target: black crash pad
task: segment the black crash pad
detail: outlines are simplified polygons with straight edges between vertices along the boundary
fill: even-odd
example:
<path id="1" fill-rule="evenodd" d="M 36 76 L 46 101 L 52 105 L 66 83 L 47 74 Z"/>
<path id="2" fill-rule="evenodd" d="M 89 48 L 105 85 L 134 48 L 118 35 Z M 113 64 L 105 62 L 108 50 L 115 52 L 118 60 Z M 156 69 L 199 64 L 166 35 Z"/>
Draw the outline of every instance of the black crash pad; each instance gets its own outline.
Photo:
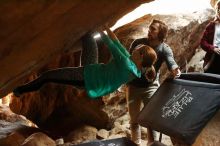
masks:
<path id="1" fill-rule="evenodd" d="M 150 127 L 155 130 L 183 141 L 187 144 L 192 144 L 195 140 L 198 135 L 211 118 L 213 117 L 218 110 L 220 106 L 220 75 L 211 74 L 207 73 L 191 73 L 189 74 L 182 74 L 180 78 L 176 79 L 166 79 L 158 89 L 152 97 L 148 104 L 143 109 L 139 114 L 138 121 L 142 126 L 146 127 Z"/>

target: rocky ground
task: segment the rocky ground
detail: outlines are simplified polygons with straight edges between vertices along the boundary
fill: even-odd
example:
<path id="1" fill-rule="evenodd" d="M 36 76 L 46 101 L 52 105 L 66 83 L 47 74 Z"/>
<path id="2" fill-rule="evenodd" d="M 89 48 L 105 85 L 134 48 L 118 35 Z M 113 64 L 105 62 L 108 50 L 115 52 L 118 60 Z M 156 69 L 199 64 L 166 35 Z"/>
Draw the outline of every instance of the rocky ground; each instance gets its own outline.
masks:
<path id="1" fill-rule="evenodd" d="M 23 146 L 30 146 L 34 143 L 33 140 L 38 142 L 37 143 L 41 145 L 46 143 L 50 143 L 52 145 L 66 146 L 74 144 L 78 144 L 91 141 L 98 140 L 104 140 L 118 138 L 122 137 L 126 137 L 130 138 L 130 127 L 129 121 L 130 117 L 129 117 L 123 90 L 121 90 L 109 95 L 110 96 L 103 97 L 103 100 L 106 104 L 103 110 L 107 112 L 111 115 L 112 121 L 112 125 L 110 125 L 111 129 L 98 129 L 95 127 L 88 125 L 84 125 L 78 128 L 70 133 L 64 137 L 60 137 L 56 139 L 49 138 L 45 133 L 42 133 L 38 128 L 35 133 L 25 139 L 25 132 L 21 132 L 17 129 L 21 128 L 30 130 L 30 128 L 37 127 L 36 125 L 24 117 L 20 115 L 14 114 L 7 105 L 1 104 L 0 109 L 1 129 L 7 131 L 4 133 L 1 131 L 0 137 L 1 136 L 0 144 L 6 144 L 5 146 L 10 143 L 14 146 L 18 145 L 22 141 L 26 141 L 27 144 Z M 147 130 L 143 126 L 141 130 L 142 134 L 142 146 L 147 146 Z M 169 137 L 164 135 L 163 136 L 162 142 L 170 146 L 172 145 Z M 159 133 L 157 133 L 157 139 L 159 139 Z M 14 143 L 8 142 L 11 140 L 15 141 Z M 6 137 L 7 133 L 11 133 Z"/>

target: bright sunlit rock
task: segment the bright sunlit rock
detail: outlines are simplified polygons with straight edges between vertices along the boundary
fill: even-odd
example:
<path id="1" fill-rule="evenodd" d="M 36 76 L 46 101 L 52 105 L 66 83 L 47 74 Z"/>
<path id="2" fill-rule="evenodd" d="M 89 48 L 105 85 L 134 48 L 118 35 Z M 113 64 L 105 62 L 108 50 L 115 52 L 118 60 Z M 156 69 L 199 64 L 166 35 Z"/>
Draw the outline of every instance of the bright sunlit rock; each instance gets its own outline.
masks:
<path id="1" fill-rule="evenodd" d="M 12 94 L 13 93 L 9 93 L 9 94 L 1 99 L 0 100 L 0 105 L 3 105 L 1 104 L 9 106 L 10 101 Z"/>
<path id="2" fill-rule="evenodd" d="M 112 28 L 113 29 L 115 29 L 123 25 L 143 16 L 147 14 L 166 14 L 185 13 L 190 13 L 204 9 L 208 8 L 212 8 L 209 0 L 156 0 L 154 1 L 149 3 L 143 4 L 130 13 L 121 18 Z"/>

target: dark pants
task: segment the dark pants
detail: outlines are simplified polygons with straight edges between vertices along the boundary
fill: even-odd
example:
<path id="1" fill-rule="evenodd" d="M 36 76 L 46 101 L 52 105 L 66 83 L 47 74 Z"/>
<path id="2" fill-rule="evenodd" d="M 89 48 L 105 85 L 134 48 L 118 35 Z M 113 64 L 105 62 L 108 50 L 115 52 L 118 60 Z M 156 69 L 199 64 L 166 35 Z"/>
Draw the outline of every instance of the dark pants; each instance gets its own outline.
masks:
<path id="1" fill-rule="evenodd" d="M 67 67 L 50 70 L 41 74 L 38 78 L 24 85 L 17 87 L 14 91 L 14 92 L 22 94 L 22 93 L 34 91 L 39 89 L 46 83 L 50 82 L 62 84 L 66 84 L 80 87 L 84 87 L 84 75 L 83 77 L 84 71 L 84 67 L 82 66 L 80 67 Z M 96 42 L 93 37 L 92 34 L 93 33 L 87 33 L 86 35 L 82 37 L 82 48 L 81 61 L 81 65 L 93 64 L 98 63 L 98 48 Z"/>
<path id="2" fill-rule="evenodd" d="M 219 55 L 215 55 L 215 57 L 211 64 L 210 63 L 210 67 L 204 72 L 207 73 L 220 74 L 220 56 Z"/>

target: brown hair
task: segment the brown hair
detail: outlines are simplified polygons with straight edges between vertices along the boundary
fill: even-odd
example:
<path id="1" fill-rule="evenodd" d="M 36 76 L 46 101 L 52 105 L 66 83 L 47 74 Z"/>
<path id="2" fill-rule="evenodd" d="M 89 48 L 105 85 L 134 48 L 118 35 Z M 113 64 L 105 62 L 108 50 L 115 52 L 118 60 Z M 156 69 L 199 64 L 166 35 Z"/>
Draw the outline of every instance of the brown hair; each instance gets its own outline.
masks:
<path id="1" fill-rule="evenodd" d="M 220 0 L 216 1 L 214 8 L 215 10 L 215 16 L 214 21 L 218 20 L 218 5 L 220 4 Z"/>
<path id="2" fill-rule="evenodd" d="M 154 65 L 157 59 L 157 55 L 153 48 L 150 48 L 152 47 L 145 45 L 143 45 L 139 48 L 141 49 L 141 53 L 143 56 L 142 67 L 146 67 L 147 69 L 146 73 L 145 74 L 146 78 L 150 80 L 151 80 L 155 79 L 156 75 L 156 73 L 155 69 L 153 65 Z"/>
<path id="3" fill-rule="evenodd" d="M 159 32 L 158 37 L 161 42 L 165 41 L 165 40 L 167 36 L 168 30 L 168 26 L 163 22 L 159 20 L 155 19 L 153 19 L 150 25 L 152 25 L 154 23 L 158 23 L 159 25 Z"/>

